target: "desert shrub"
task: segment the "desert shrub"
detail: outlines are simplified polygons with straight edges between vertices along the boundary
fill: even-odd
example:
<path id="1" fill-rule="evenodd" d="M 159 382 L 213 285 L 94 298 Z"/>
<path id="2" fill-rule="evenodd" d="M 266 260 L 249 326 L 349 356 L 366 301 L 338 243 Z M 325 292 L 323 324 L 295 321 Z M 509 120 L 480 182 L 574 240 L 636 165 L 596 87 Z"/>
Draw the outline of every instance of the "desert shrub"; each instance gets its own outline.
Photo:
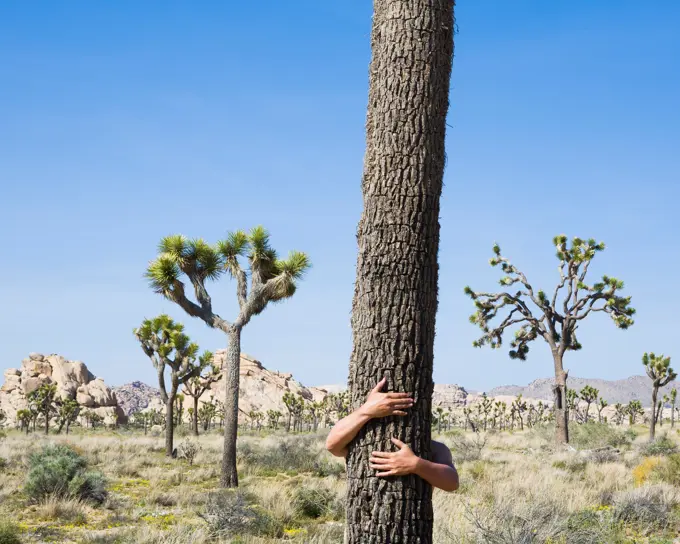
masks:
<path id="1" fill-rule="evenodd" d="M 480 460 L 482 456 L 482 452 L 486 444 L 486 436 L 476 432 L 472 438 L 467 438 L 465 435 L 456 433 L 448 435 L 448 444 L 450 447 L 453 459 L 457 463 L 467 462 Z"/>
<path id="2" fill-rule="evenodd" d="M 0 457 L 0 471 L 5 470 L 8 466 L 9 463 L 8 462 L 4 457 Z"/>
<path id="3" fill-rule="evenodd" d="M 178 449 L 178 455 L 181 459 L 185 459 L 191 467 L 192 466 L 196 457 L 200 450 L 200 445 L 196 442 L 193 441 L 187 438 L 180 445 Z"/>
<path id="4" fill-rule="evenodd" d="M 651 442 L 644 444 L 641 448 L 641 454 L 645 456 L 657 456 L 670 455 L 678 452 L 678 447 L 665 433 Z"/>
<path id="5" fill-rule="evenodd" d="M 645 486 L 636 489 L 617 493 L 614 497 L 612 509 L 615 520 L 634 525 L 644 529 L 664 529 L 669 525 L 670 517 L 676 500 L 661 486 Z"/>
<path id="6" fill-rule="evenodd" d="M 618 525 L 613 522 L 610 512 L 606 509 L 595 510 L 591 509 L 571 513 L 566 519 L 563 531 L 565 544 L 584 544 L 603 543 L 612 544 L 618 540 L 620 530 Z"/>
<path id="7" fill-rule="evenodd" d="M 272 472 L 309 473 L 322 477 L 334 475 L 336 476 L 344 472 L 344 466 L 328 458 L 326 454 L 318 454 L 313 446 L 314 439 L 310 437 L 285 439 L 270 447 L 257 447 L 246 445 L 240 449 L 239 456 L 242 462 L 252 467 L 256 467 L 263 471 Z"/>
<path id="8" fill-rule="evenodd" d="M 242 490 L 224 491 L 209 494 L 204 511 L 200 515 L 207 523 L 210 533 L 216 537 L 224 537 L 247 534 L 277 537 L 281 536 L 284 528 L 268 513 L 249 504 L 248 497 Z"/>
<path id="9" fill-rule="evenodd" d="M 2 520 L 4 521 L 0 521 L 0 544 L 21 544 L 22 540 L 20 536 L 21 532 L 19 527 L 15 523 L 8 521 Z"/>
<path id="10" fill-rule="evenodd" d="M 570 444 L 579 449 L 589 449 L 602 448 L 608 446 L 618 448 L 628 445 L 632 442 L 633 438 L 630 434 L 622 430 L 609 425 L 594 422 L 590 422 L 579 425 L 570 425 Z"/>
<path id="11" fill-rule="evenodd" d="M 525 501 L 519 501 L 506 497 L 490 505 L 467 505 L 466 510 L 466 516 L 471 523 L 471 528 L 463 535 L 460 531 L 445 535 L 455 542 L 474 544 L 536 544 L 548 542 L 560 536 L 563 532 L 563 524 L 560 520 L 564 518 L 563 508 L 556 502 L 546 501 L 533 497 Z"/>
<path id="12" fill-rule="evenodd" d="M 28 461 L 28 472 L 24 488 L 25 493 L 32 501 L 39 501 L 49 496 L 65 498 L 71 497 L 98 503 L 104 502 L 107 494 L 105 478 L 99 473 L 93 472 L 85 472 L 87 464 L 85 459 L 71 448 L 61 445 L 48 445 L 40 450 L 31 454 Z"/>
<path id="13" fill-rule="evenodd" d="M 635 467 L 632 472 L 633 480 L 635 485 L 638 486 L 642 485 L 647 482 L 657 467 L 661 463 L 661 459 L 657 457 L 647 457 L 642 460 L 642 462 Z"/>
<path id="14" fill-rule="evenodd" d="M 344 505 L 334 491 L 326 487 L 318 485 L 312 486 L 301 486 L 296 489 L 293 496 L 293 503 L 297 515 L 314 519 L 324 517 L 331 519 L 341 519 L 344 512 Z"/>
<path id="15" fill-rule="evenodd" d="M 577 474 L 585 472 L 588 462 L 585 458 L 574 455 L 565 459 L 557 460 L 553 462 L 553 467 L 560 469 L 565 470 L 573 474 Z"/>
<path id="16" fill-rule="evenodd" d="M 618 461 L 619 457 L 618 451 L 614 449 L 609 447 L 595 449 L 589 452 L 586 457 L 587 460 L 596 464 L 601 464 L 610 463 Z"/>
<path id="17" fill-rule="evenodd" d="M 680 488 L 680 454 L 676 453 L 669 456 L 662 462 L 656 465 L 653 470 L 654 474 L 662 481 L 678 488 Z"/>

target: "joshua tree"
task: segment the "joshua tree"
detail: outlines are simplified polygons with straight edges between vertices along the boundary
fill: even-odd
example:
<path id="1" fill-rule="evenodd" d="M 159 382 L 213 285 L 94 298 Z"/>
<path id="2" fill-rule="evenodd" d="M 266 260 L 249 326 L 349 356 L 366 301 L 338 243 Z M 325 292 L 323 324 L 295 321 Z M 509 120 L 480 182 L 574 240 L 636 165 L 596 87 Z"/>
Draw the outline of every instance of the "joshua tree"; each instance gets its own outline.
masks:
<path id="1" fill-rule="evenodd" d="M 626 411 L 629 417 L 629 424 L 634 425 L 638 416 L 644 416 L 644 410 L 640 401 L 638 400 L 631 400 L 626 407 Z"/>
<path id="2" fill-rule="evenodd" d="M 622 297 L 618 293 L 624 286 L 623 281 L 605 275 L 600 282 L 588 286 L 586 279 L 589 266 L 596 253 L 604 250 L 604 244 L 591 239 L 586 241 L 575 237 L 570 247 L 566 236 L 560 235 L 553 239 L 559 263 L 560 280 L 551 299 L 543 290 L 536 291 L 523 273 L 502 255 L 500 247 L 496 244 L 493 248 L 494 255 L 490 261 L 491 266 L 500 266 L 505 275 L 499 282 L 505 290 L 494 293 L 475 292 L 468 286 L 464 290 L 474 301 L 477 310 L 469 320 L 482 329 L 483 335 L 473 343 L 477 348 L 487 344 L 494 348 L 501 348 L 503 336 L 507 329 L 516 328 L 515 337 L 511 343 L 510 358 L 525 360 L 529 351 L 529 343 L 540 337 L 546 341 L 551 351 L 554 365 L 555 383 L 553 388 L 556 423 L 556 443 L 567 443 L 569 439 L 566 397 L 568 371 L 564 370 L 563 359 L 566 352 L 582 349 L 575 333 L 583 320 L 593 312 L 603 312 L 608 313 L 618 328 L 626 329 L 633 324 L 634 309 L 630 307 L 630 297 Z M 499 314 L 504 316 L 501 322 L 493 326 L 489 323 Z"/>
<path id="3" fill-rule="evenodd" d="M 519 394 L 513 401 L 511 405 L 511 413 L 514 413 L 513 420 L 513 427 L 515 417 L 517 418 L 520 424 L 520 429 L 523 430 L 524 426 L 523 413 L 527 410 L 527 406 L 526 402 L 522 399 L 522 394 Z"/>
<path id="4" fill-rule="evenodd" d="M 604 399 L 601 396 L 597 405 L 598 417 L 598 423 L 602 423 L 603 422 L 602 417 L 602 411 L 607 407 L 609 403 Z"/>
<path id="5" fill-rule="evenodd" d="M 19 409 L 16 414 L 17 420 L 20 424 L 21 430 L 25 430 L 26 434 L 28 435 L 32 418 L 31 410 L 26 409 Z"/>
<path id="6" fill-rule="evenodd" d="M 77 419 L 80 411 L 80 406 L 76 400 L 68 398 L 57 401 L 57 417 L 59 425 L 57 430 L 57 434 L 61 433 L 64 426 L 66 427 L 66 434 L 69 434 L 71 423 Z"/>
<path id="7" fill-rule="evenodd" d="M 674 388 L 670 391 L 671 413 L 671 428 L 674 428 L 675 424 L 675 416 L 677 397 L 677 390 L 678 389 Z"/>
<path id="8" fill-rule="evenodd" d="M 183 390 L 188 396 L 192 397 L 193 403 L 193 407 L 189 409 L 191 411 L 192 429 L 195 436 L 199 436 L 198 414 L 199 410 L 198 406 L 200 397 L 210 388 L 212 384 L 218 382 L 221 376 L 221 371 L 219 367 L 214 364 L 214 357 L 211 352 L 206 351 L 199 357 L 198 364 L 198 372 L 199 374 L 189 379 L 184 383 Z"/>
<path id="9" fill-rule="evenodd" d="M 665 406 L 669 403 L 669 399 L 668 395 L 664 395 L 661 401 L 659 401 L 658 408 L 658 412 L 657 419 L 659 423 L 660 426 L 663 426 L 663 413 Z"/>
<path id="10" fill-rule="evenodd" d="M 177 393 L 180 386 L 199 374 L 201 368 L 195 364 L 199 346 L 191 341 L 184 332 L 184 328 L 182 324 L 174 322 L 169 316 L 163 314 L 153 319 L 145 319 L 141 326 L 133 331 L 140 343 L 145 354 L 149 357 L 157 372 L 160 394 L 166 408 L 165 428 L 166 444 L 166 456 L 172 457 L 173 451 L 174 421 L 173 417 Z M 166 386 L 166 369 L 170 370 L 170 388 Z"/>
<path id="11" fill-rule="evenodd" d="M 620 403 L 616 403 L 614 406 L 615 411 L 614 420 L 616 425 L 621 425 L 625 416 L 627 412 L 627 407 Z"/>
<path id="12" fill-rule="evenodd" d="M 589 419 L 589 408 L 592 403 L 596 402 L 600 391 L 596 389 L 589 385 L 585 385 L 579 393 L 579 397 L 586 403 L 585 413 L 583 418 L 585 423 L 587 423 Z"/>
<path id="13" fill-rule="evenodd" d="M 44 384 L 27 395 L 27 399 L 34 408 L 36 413 L 42 415 L 44 419 L 44 430 L 46 436 L 49 432 L 49 422 L 53 413 L 55 412 L 55 408 L 54 403 L 57 391 L 57 387 L 56 384 Z"/>
<path id="14" fill-rule="evenodd" d="M 301 417 L 304 409 L 305 401 L 303 397 L 288 391 L 283 395 L 282 400 L 285 406 L 288 411 L 288 415 L 286 427 L 286 431 L 290 433 L 291 427 L 291 420 L 293 431 L 302 430 L 301 426 L 302 422 Z"/>
<path id="15" fill-rule="evenodd" d="M 274 430 L 278 429 L 279 421 L 282 415 L 281 411 L 271 410 L 267 410 L 267 416 L 268 424 L 269 428 Z"/>
<path id="16" fill-rule="evenodd" d="M 443 418 L 444 414 L 444 409 L 440 406 L 439 406 L 435 408 L 434 413 L 434 418 L 437 424 L 438 429 L 437 430 L 438 434 L 441 434 Z"/>
<path id="17" fill-rule="evenodd" d="M 371 420 L 349 446 L 347 461 L 347 544 L 362 542 L 427 543 L 432 541 L 432 488 L 417 476 L 380 479 L 369 467 L 369 452 L 393 447 L 390 438 L 402 439 L 417 455 L 430 456 L 433 349 L 437 306 L 440 197 L 445 163 L 445 134 L 453 50 L 454 2 L 450 0 L 374 0 L 371 41 L 372 51 L 366 131 L 366 148 L 362 181 L 363 209 L 357 232 L 358 256 L 352 314 L 353 349 L 350 360 L 349 385 L 352 406 L 357 407 L 383 377 L 387 380 L 385 390 L 409 392 L 415 396 L 415 405 L 407 417 Z"/>
<path id="18" fill-rule="evenodd" d="M 184 395 L 178 392 L 175 397 L 174 419 L 175 419 L 174 423 L 175 427 L 181 426 L 183 420 L 184 408 Z"/>
<path id="19" fill-rule="evenodd" d="M 655 436 L 657 401 L 658 392 L 660 388 L 665 386 L 676 378 L 677 374 L 673 370 L 670 365 L 671 361 L 670 357 L 666 357 L 652 353 L 644 353 L 642 361 L 648 376 L 652 381 L 652 412 L 650 420 L 650 441 L 654 440 Z"/>
<path id="20" fill-rule="evenodd" d="M 198 416 L 200 421 L 202 422 L 204 431 L 208 431 L 217 413 L 217 407 L 215 403 L 211 402 L 203 403 L 199 409 Z"/>
<path id="21" fill-rule="evenodd" d="M 298 282 L 310 266 L 309 258 L 302 252 L 291 252 L 287 259 L 281 260 L 270 246 L 268 233 L 263 227 L 256 227 L 248 234 L 242 231 L 231 232 L 225 240 L 213 246 L 200 239 L 192 241 L 179 234 L 163 238 L 159 245 L 159 256 L 148 265 L 147 276 L 154 290 L 178 305 L 190 316 L 200 318 L 210 327 L 219 329 L 228 336 L 228 346 L 225 367 L 225 419 L 221 483 L 222 487 L 236 487 L 238 483 L 236 464 L 236 445 L 238 425 L 238 405 L 241 332 L 251 319 L 262 312 L 270 302 L 282 301 L 295 293 Z M 239 311 L 234 321 L 229 322 L 213 311 L 211 298 L 206 288 L 206 282 L 220 277 L 225 271 L 236 280 Z M 189 300 L 182 277 L 187 277 L 193 288 L 196 301 Z M 247 260 L 249 272 L 240 264 L 243 258 Z"/>

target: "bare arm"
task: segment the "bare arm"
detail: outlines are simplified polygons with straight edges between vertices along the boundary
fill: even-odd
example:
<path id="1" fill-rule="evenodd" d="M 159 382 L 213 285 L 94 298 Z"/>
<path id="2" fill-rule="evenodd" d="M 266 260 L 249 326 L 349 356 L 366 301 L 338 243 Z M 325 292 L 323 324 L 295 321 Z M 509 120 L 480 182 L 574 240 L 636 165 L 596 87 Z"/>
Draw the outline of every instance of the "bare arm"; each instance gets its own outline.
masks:
<path id="1" fill-rule="evenodd" d="M 445 445 L 437 442 L 432 442 L 433 461 L 428 461 L 416 456 L 409 446 L 393 437 L 392 442 L 400 449 L 396 452 L 373 452 L 370 461 L 371 468 L 378 470 L 377 477 L 402 476 L 409 474 L 416 474 L 425 480 L 433 486 L 446 491 L 456 491 L 459 486 L 459 479 L 457 471 L 454 467 L 450 451 Z"/>
<path id="2" fill-rule="evenodd" d="M 327 438 L 326 445 L 327 450 L 334 455 L 340 457 L 346 457 L 349 443 L 353 440 L 361 428 L 371 419 L 393 415 L 406 416 L 405 410 L 413 406 L 413 400 L 408 393 L 382 393 L 381 390 L 387 381 L 383 378 L 369 394 L 365 403 L 358 409 L 339 421 L 332 429 Z"/>

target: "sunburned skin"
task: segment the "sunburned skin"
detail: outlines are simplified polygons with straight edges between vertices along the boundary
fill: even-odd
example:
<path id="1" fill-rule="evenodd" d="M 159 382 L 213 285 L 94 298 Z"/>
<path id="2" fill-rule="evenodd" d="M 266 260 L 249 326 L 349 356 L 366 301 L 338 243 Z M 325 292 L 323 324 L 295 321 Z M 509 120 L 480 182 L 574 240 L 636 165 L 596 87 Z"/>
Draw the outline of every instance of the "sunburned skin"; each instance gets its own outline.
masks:
<path id="1" fill-rule="evenodd" d="M 432 459 L 428 461 L 417 456 L 410 447 L 396 438 L 390 439 L 397 450 L 389 452 L 373 451 L 369 459 L 370 467 L 375 470 L 378 477 L 401 476 L 412 474 L 418 475 L 433 486 L 446 491 L 455 491 L 459 485 L 458 474 L 453 463 L 451 453 L 447 446 L 437 441 L 432 441 L 431 446 Z M 408 415 L 406 411 L 413 406 L 413 400 L 408 393 L 381 392 L 387 380 L 382 379 L 369 394 L 365 403 L 358 409 L 339 421 L 330 432 L 326 442 L 327 449 L 335 456 L 346 457 L 349 444 L 365 424 L 373 418 Z"/>

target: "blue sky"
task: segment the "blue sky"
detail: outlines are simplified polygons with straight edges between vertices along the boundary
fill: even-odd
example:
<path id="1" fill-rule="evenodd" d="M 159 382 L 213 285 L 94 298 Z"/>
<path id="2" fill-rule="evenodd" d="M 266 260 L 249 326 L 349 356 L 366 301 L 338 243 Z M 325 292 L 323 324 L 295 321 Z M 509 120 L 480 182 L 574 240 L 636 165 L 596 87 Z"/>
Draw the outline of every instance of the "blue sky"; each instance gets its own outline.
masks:
<path id="1" fill-rule="evenodd" d="M 361 208 L 360 182 L 363 158 L 371 9 L 370 1 L 343 0 L 248 3 L 213 2 L 9 2 L 0 5 L 0 229 L 5 243 L 0 270 L 0 368 L 16 367 L 29 351 L 56 352 L 84 362 L 111 385 L 138 379 L 154 383 L 154 373 L 130 331 L 143 319 L 165 311 L 186 323 L 188 332 L 206 349 L 224 348 L 225 339 L 149 291 L 142 275 L 161 235 L 177 232 L 215 242 L 229 230 L 264 224 L 282 254 L 293 248 L 308 252 L 315 265 L 293 300 L 270 308 L 247 326 L 242 347 L 271 368 L 292 372 L 306 384 L 344 382 L 351 345 L 350 316 L 356 256 L 355 231 Z M 477 289 L 493 289 L 499 276 L 487 263 L 495 240 L 536 285 L 551 290 L 558 274 L 550 238 L 560 232 L 603 240 L 609 245 L 591 270 L 622 278 L 638 312 L 636 325 L 624 333 L 599 314 L 582 327 L 583 351 L 566 359 L 573 376 L 619 378 L 641 372 L 640 355 L 648 349 L 675 355 L 680 367 L 677 273 L 680 156 L 680 3 L 672 1 L 459 1 L 447 147 L 448 159 L 441 213 L 440 300 L 435 351 L 435 380 L 480 389 L 551 375 L 548 347 L 535 343 L 527 363 L 510 361 L 506 352 L 472 349 L 478 330 L 467 322 L 473 304 L 461 293 L 466 283 Z M 234 286 L 226 279 L 210 286 L 217 310 L 227 319 L 235 315 Z"/>

